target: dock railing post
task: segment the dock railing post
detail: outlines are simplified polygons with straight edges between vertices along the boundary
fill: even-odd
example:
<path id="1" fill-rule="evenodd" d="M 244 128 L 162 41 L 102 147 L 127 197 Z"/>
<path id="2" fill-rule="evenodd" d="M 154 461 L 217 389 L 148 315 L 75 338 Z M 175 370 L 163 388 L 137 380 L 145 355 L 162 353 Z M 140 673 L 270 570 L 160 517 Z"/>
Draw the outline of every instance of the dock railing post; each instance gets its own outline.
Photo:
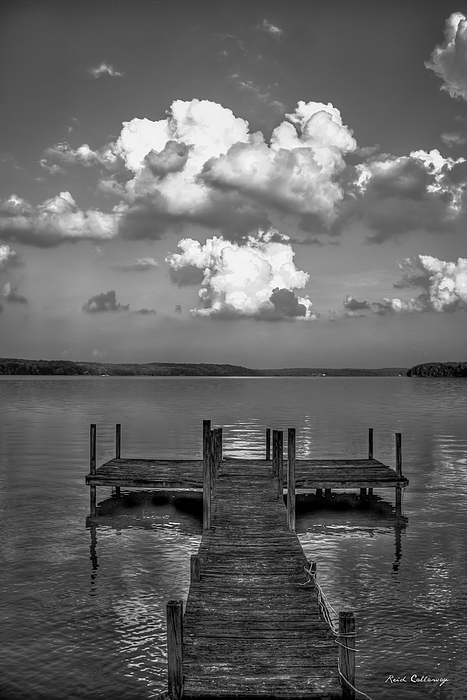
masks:
<path id="1" fill-rule="evenodd" d="M 368 449 L 368 459 L 371 460 L 375 457 L 373 457 L 374 451 L 373 428 L 369 428 Z"/>
<path id="2" fill-rule="evenodd" d="M 183 695 L 183 600 L 178 601 L 172 600 L 167 603 L 166 613 L 167 621 L 167 644 L 168 666 L 168 689 L 169 697 L 175 700 L 180 700 Z"/>
<path id="3" fill-rule="evenodd" d="M 212 468 L 211 464 L 212 460 L 212 447 L 211 424 L 211 420 L 203 420 L 203 530 L 207 530 L 210 529 L 211 521 L 211 474 Z"/>
<path id="4" fill-rule="evenodd" d="M 346 611 L 339 613 L 339 667 L 341 675 L 342 695 L 343 700 L 355 700 L 355 689 L 351 686 L 355 686 L 355 616 L 353 612 Z"/>
<path id="5" fill-rule="evenodd" d="M 121 457 L 121 424 L 116 424 L 116 459 L 120 459 Z M 116 485 L 115 489 L 115 493 L 116 497 L 120 497 L 121 495 L 121 487 Z"/>
<path id="6" fill-rule="evenodd" d="M 402 437 L 401 433 L 395 433 L 396 451 L 396 475 L 398 479 L 402 478 Z M 402 491 L 401 486 L 397 485 L 396 488 L 396 516 L 401 518 L 402 512 Z"/>
<path id="7" fill-rule="evenodd" d="M 272 478 L 276 481 L 277 489 L 277 498 L 279 499 L 283 497 L 283 431 L 273 430 L 273 437 L 272 444 L 273 448 L 272 471 Z"/>
<path id="8" fill-rule="evenodd" d="M 266 428 L 266 459 L 268 462 L 271 458 L 271 430 L 270 428 Z"/>
<path id="9" fill-rule="evenodd" d="M 273 429 L 272 434 L 272 476 L 273 480 L 277 479 L 278 469 L 278 460 L 279 450 L 278 445 L 279 435 L 279 431 Z"/>
<path id="10" fill-rule="evenodd" d="M 97 470 L 96 465 L 96 424 L 90 424 L 90 474 L 95 475 Z M 90 485 L 90 511 L 92 516 L 95 516 L 97 513 L 96 496 L 96 491 L 97 487 L 94 485 Z"/>
<path id="11" fill-rule="evenodd" d="M 296 443 L 296 428 L 288 428 L 288 450 L 287 473 L 287 511 L 288 529 L 294 531 L 295 531 L 295 517 L 296 505 L 295 482 Z"/>

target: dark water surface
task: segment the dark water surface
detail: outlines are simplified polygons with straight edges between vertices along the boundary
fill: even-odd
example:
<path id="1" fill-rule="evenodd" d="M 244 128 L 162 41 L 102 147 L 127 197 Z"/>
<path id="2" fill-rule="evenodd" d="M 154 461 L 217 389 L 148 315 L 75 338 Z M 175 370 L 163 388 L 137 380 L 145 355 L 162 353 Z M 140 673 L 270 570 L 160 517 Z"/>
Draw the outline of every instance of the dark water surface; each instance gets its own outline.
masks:
<path id="1" fill-rule="evenodd" d="M 367 457 L 367 427 L 375 429 L 375 458 L 394 466 L 394 431 L 403 433 L 403 471 L 411 482 L 404 495 L 403 510 L 410 521 L 400 535 L 374 518 L 365 524 L 360 513 L 304 513 L 296 524 L 308 557 L 317 560 L 319 580 L 335 609 L 352 609 L 357 615 L 357 686 L 374 700 L 438 698 L 464 700 L 467 695 L 467 382 L 459 379 L 359 378 L 53 378 L 11 377 L 0 379 L 0 610 L 1 614 L 0 695 L 1 700 L 92 700 L 96 699 L 147 700 L 165 688 L 165 604 L 169 599 L 186 598 L 189 584 L 189 556 L 197 550 L 201 535 L 201 521 L 197 514 L 166 504 L 130 504 L 93 532 L 86 528 L 90 493 L 83 480 L 89 469 L 89 423 L 98 423 L 98 465 L 114 456 L 115 422 L 123 424 L 122 456 L 201 457 L 201 420 L 209 418 L 224 429 L 225 452 L 234 455 L 264 455 L 264 428 L 297 427 L 298 457 Z M 412 676 L 449 679 L 440 687 L 439 683 L 411 680 Z M 110 497 L 109 489 L 98 488 L 98 503 Z M 394 490 L 378 492 L 392 503 Z M 407 679 L 397 684 L 386 680 L 391 676 Z"/>

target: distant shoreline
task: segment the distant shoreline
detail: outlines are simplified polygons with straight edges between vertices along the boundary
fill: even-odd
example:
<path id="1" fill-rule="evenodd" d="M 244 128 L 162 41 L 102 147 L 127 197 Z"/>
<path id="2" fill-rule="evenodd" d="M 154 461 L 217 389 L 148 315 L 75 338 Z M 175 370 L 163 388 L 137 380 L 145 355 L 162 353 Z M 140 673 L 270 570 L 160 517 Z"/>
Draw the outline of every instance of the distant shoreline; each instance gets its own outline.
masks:
<path id="1" fill-rule="evenodd" d="M 408 369 L 404 367 L 369 368 L 300 368 L 253 369 L 242 366 L 226 364 L 194 363 L 119 363 L 97 362 L 76 362 L 69 360 L 36 360 L 13 358 L 0 358 L 0 376 L 30 375 L 37 376 L 45 375 L 78 376 L 153 376 L 244 377 L 318 377 L 345 376 L 354 377 L 397 376 L 420 377 L 467 377 L 467 362 L 431 363 L 420 364 Z"/>
<path id="2" fill-rule="evenodd" d="M 0 376 L 24 375 L 107 376 L 181 376 L 232 377 L 272 377 L 276 376 L 305 377 L 340 376 L 407 376 L 408 369 L 396 367 L 371 369 L 351 368 L 290 368 L 268 369 L 253 369 L 241 366 L 226 364 L 186 363 L 119 363 L 97 362 L 77 362 L 69 360 L 35 360 L 15 358 L 0 358 Z"/>

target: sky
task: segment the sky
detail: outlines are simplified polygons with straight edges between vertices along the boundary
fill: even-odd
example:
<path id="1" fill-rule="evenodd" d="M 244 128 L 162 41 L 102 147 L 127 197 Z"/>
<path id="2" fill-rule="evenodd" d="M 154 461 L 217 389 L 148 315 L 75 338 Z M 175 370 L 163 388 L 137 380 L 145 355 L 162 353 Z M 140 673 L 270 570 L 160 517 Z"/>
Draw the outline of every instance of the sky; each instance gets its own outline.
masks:
<path id="1" fill-rule="evenodd" d="M 367 0 L 217 0 L 142 2 L 5 0 L 0 10 L 0 357 L 120 362 L 198 362 L 238 364 L 253 367 L 407 367 L 429 361 L 464 361 L 467 335 L 467 2 Z"/>

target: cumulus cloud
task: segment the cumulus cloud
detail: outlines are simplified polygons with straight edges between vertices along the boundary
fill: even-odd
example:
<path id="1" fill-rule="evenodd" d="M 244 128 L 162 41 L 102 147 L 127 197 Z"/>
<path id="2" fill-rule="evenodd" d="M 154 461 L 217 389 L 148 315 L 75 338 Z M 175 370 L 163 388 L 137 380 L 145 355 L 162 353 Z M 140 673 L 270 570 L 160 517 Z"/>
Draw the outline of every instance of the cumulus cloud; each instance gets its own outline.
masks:
<path id="1" fill-rule="evenodd" d="M 8 282 L 3 288 L 1 295 L 7 302 L 18 303 L 23 303 L 28 304 L 28 299 L 24 296 L 18 293 L 17 287 L 13 286 Z"/>
<path id="2" fill-rule="evenodd" d="M 99 66 L 95 67 L 88 68 L 88 74 L 97 79 L 103 76 L 107 75 L 111 77 L 122 77 L 124 74 L 116 70 L 112 65 L 105 62 L 102 62 Z"/>
<path id="3" fill-rule="evenodd" d="M 56 165 L 60 168 L 75 163 L 85 166 L 98 165 L 110 171 L 120 170 L 119 175 L 102 176 L 99 186 L 102 192 L 119 197 L 126 209 L 121 215 L 120 232 L 127 238 L 160 238 L 169 227 L 195 223 L 219 230 L 225 236 L 238 240 L 260 227 L 268 228 L 273 211 L 301 217 L 312 215 L 327 224 L 333 221 L 344 193 L 337 179 L 346 166 L 343 155 L 356 149 L 356 143 L 349 129 L 343 123 L 339 110 L 330 104 L 301 102 L 274 131 L 268 142 L 260 132 L 251 133 L 248 122 L 235 116 L 232 111 L 215 102 L 194 99 L 190 101 L 175 100 L 164 119 L 154 121 L 136 118 L 124 123 L 117 141 L 94 151 L 86 143 L 75 150 L 67 144 L 60 144 L 48 149 L 42 162 L 44 167 Z"/>
<path id="4" fill-rule="evenodd" d="M 343 305 L 354 315 L 357 310 L 369 310 L 379 315 L 406 313 L 432 312 L 439 313 L 446 312 L 450 313 L 460 310 L 467 311 L 467 259 L 459 258 L 457 262 L 451 262 L 443 261 L 431 256 L 419 255 L 414 258 L 406 258 L 399 266 L 402 273 L 401 279 L 393 285 L 396 289 L 419 288 L 423 290 L 421 294 L 413 298 L 406 299 L 386 297 L 377 302 L 358 302 L 349 295 Z"/>
<path id="5" fill-rule="evenodd" d="M 155 269 L 160 266 L 153 258 L 147 257 L 149 258 L 145 258 L 137 259 L 131 263 L 118 263 L 110 266 L 110 268 L 116 270 L 126 272 L 144 272 Z"/>
<path id="6" fill-rule="evenodd" d="M 425 62 L 425 66 L 435 72 L 443 81 L 441 89 L 447 91 L 451 97 L 460 98 L 467 100 L 467 20 L 465 15 L 460 12 L 454 12 L 446 21 L 444 32 L 445 38 L 443 43 L 436 46 L 431 55 L 429 60 Z"/>
<path id="7" fill-rule="evenodd" d="M 282 36 L 283 30 L 277 26 L 272 24 L 265 18 L 259 27 L 262 31 L 266 32 L 275 38 L 279 39 Z"/>
<path id="8" fill-rule="evenodd" d="M 18 267 L 24 265 L 20 259 L 18 254 L 8 245 L 0 245 L 0 270 L 5 270 L 9 268 Z"/>
<path id="9" fill-rule="evenodd" d="M 0 200 L 0 240 L 13 241 L 24 244 L 47 248 L 58 245 L 64 242 L 75 242 L 81 239 L 100 241 L 110 240 L 118 234 L 118 218 L 120 207 L 114 207 L 113 213 L 104 213 L 98 210 L 80 210 L 70 193 L 65 191 L 35 207 L 16 195 L 12 195 L 6 200 Z"/>
<path id="10" fill-rule="evenodd" d="M 90 298 L 83 306 L 81 310 L 88 312 L 88 313 L 128 311 L 129 309 L 129 305 L 122 305 L 117 302 L 115 290 L 109 290 L 108 292 L 99 294 Z"/>
<path id="11" fill-rule="evenodd" d="M 437 149 L 427 152 L 422 150 L 411 152 L 409 156 L 396 157 L 385 154 L 372 158 L 368 161 L 355 166 L 354 190 L 342 210 L 338 224 L 342 228 L 345 223 L 355 220 L 364 222 L 372 232 L 367 242 L 380 244 L 390 238 L 413 231 L 422 230 L 440 233 L 457 231 L 464 224 L 466 210 L 467 162 L 464 158 L 455 159 L 443 157 Z"/>
<path id="12" fill-rule="evenodd" d="M 286 237 L 273 230 L 265 232 L 260 230 L 255 238 L 251 236 L 243 246 L 216 236 L 207 240 L 204 245 L 190 238 L 182 239 L 178 246 L 182 252 L 171 254 L 166 258 L 170 269 L 178 273 L 185 268 L 198 269 L 203 275 L 199 294 L 200 305 L 189 313 L 198 317 L 227 318 L 252 318 L 259 320 L 311 319 L 316 317 L 311 310 L 312 304 L 308 296 L 297 297 L 292 289 L 302 289 L 310 279 L 308 274 L 296 268 L 293 261 L 294 253 Z"/>

